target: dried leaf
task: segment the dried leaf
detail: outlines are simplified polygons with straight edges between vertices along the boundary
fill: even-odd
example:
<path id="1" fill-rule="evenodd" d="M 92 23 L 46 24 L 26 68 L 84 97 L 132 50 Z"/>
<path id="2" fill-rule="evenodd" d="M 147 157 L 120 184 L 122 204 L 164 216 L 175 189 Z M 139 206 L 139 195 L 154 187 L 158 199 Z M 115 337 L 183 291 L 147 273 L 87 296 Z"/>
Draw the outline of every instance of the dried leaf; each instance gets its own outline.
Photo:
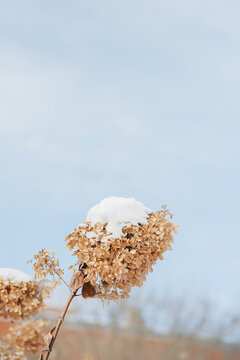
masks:
<path id="1" fill-rule="evenodd" d="M 56 326 L 54 327 L 49 331 L 47 333 L 44 337 L 44 341 L 46 345 L 47 346 L 49 347 L 51 342 L 53 338 L 53 334 L 56 328 Z"/>
<path id="2" fill-rule="evenodd" d="M 83 298 L 90 298 L 96 295 L 96 291 L 92 284 L 89 282 L 85 282 L 87 283 L 84 283 L 82 290 L 82 294 Z"/>
<path id="3" fill-rule="evenodd" d="M 69 284 L 69 286 L 72 291 L 76 291 L 83 286 L 83 283 L 84 275 L 83 271 L 79 271 L 79 272 L 74 273 L 72 276 L 71 280 Z"/>

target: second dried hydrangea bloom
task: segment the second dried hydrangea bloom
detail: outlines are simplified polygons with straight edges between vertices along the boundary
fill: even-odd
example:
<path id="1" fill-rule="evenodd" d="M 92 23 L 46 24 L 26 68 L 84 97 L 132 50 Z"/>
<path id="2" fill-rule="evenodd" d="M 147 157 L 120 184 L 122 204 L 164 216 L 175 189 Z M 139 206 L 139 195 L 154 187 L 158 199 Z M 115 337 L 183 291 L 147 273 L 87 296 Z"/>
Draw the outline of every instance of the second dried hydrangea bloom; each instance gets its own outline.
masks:
<path id="1" fill-rule="evenodd" d="M 50 288 L 44 282 L 40 281 L 35 281 L 28 275 L 18 270 L 10 268 L 0 268 L 0 317 L 5 318 L 11 318 L 15 320 L 27 318 L 36 314 L 43 307 L 45 298 L 50 293 Z"/>
<path id="2" fill-rule="evenodd" d="M 19 352 L 11 351 L 9 351 L 1 347 L 0 348 L 0 359 L 3 360 L 27 360 L 23 353 Z"/>
<path id="3" fill-rule="evenodd" d="M 120 198 L 111 198 L 103 200 L 107 203 L 111 203 L 110 210 L 114 212 L 111 218 L 111 213 L 102 206 L 100 211 L 95 218 L 101 220 L 94 224 L 90 220 L 82 224 L 66 237 L 68 249 L 73 250 L 73 255 L 77 256 L 79 265 L 84 273 L 84 277 L 85 288 L 91 289 L 94 288 L 96 296 L 105 300 L 113 300 L 118 301 L 119 298 L 126 298 L 133 286 L 141 286 L 146 276 L 158 259 L 163 259 L 163 253 L 171 248 L 171 243 L 173 243 L 173 233 L 176 233 L 176 227 L 171 221 L 172 215 L 165 207 L 160 211 L 153 213 L 142 204 L 133 199 L 122 199 L 116 202 L 115 200 Z M 111 227 L 112 233 L 107 232 Z M 114 209 L 114 200 L 116 205 Z M 127 212 L 129 206 L 129 215 Z M 134 200 L 136 203 L 134 208 Z"/>
<path id="4" fill-rule="evenodd" d="M 7 343 L 10 350 L 23 352 L 36 353 L 39 349 L 44 344 L 43 339 L 43 335 L 46 330 L 49 323 L 46 321 L 40 319 L 38 320 L 29 320 L 25 322 L 16 323 L 10 326 L 9 330 L 7 334 L 3 340 Z"/>

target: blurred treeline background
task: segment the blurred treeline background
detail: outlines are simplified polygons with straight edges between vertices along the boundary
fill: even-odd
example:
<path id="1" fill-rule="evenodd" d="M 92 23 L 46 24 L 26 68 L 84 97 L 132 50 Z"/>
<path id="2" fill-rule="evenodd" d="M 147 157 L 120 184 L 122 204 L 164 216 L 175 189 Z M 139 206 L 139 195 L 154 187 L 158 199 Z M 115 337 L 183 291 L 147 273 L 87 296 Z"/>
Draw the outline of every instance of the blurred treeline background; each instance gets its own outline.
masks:
<path id="1" fill-rule="evenodd" d="M 120 303 L 107 306 L 102 310 L 100 303 L 87 304 L 82 300 L 74 304 L 67 316 L 65 323 L 52 354 L 53 359 L 65 360 L 69 357 L 73 360 L 125 360 L 144 359 L 155 360 L 163 359 L 170 360 L 193 360 L 218 360 L 229 359 L 240 360 L 240 352 L 239 340 L 240 332 L 240 312 L 222 313 L 220 317 L 215 307 L 204 301 L 191 303 L 185 298 L 174 299 L 167 296 L 161 299 L 152 295 L 147 298 L 124 301 Z M 38 317 L 46 319 L 54 325 L 60 312 L 59 308 L 49 306 L 45 312 L 41 313 Z M 37 359 L 38 356 L 29 354 L 29 359 Z"/>
<path id="2" fill-rule="evenodd" d="M 76 355 L 72 353 L 78 359 L 121 360 L 125 359 L 156 360 L 164 359 L 169 360 L 193 359 L 197 360 L 204 359 L 214 360 L 229 359 L 240 359 L 240 348 L 239 344 L 240 328 L 240 312 L 219 314 L 211 304 L 201 301 L 190 303 L 187 298 L 172 299 L 167 296 L 161 299 L 152 295 L 145 299 L 134 299 L 137 301 L 126 301 L 119 304 L 115 304 L 106 309 L 105 320 L 98 317 L 97 308 L 91 310 L 92 316 L 92 324 L 68 324 L 63 331 L 62 339 L 58 339 L 55 356 L 60 359 L 66 359 L 69 349 L 76 351 Z M 84 302 L 80 308 L 76 307 L 79 313 L 84 310 Z"/>

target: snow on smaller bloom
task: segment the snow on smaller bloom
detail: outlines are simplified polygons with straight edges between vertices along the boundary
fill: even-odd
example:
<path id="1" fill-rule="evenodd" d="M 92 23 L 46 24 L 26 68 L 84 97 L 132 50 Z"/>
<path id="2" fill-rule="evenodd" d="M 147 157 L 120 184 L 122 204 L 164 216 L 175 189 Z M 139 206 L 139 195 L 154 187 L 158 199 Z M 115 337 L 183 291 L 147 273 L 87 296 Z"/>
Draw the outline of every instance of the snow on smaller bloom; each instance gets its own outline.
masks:
<path id="1" fill-rule="evenodd" d="M 0 277 L 1 277 L 5 280 L 14 281 L 25 282 L 32 281 L 32 278 L 27 274 L 19 270 L 11 268 L 0 268 Z"/>
<path id="2" fill-rule="evenodd" d="M 96 223 L 107 224 L 106 229 L 108 233 L 112 233 L 111 238 L 120 238 L 123 234 L 122 229 L 126 226 L 132 224 L 132 225 L 147 224 L 147 219 L 152 210 L 148 208 L 143 204 L 134 198 L 125 198 L 113 196 L 104 199 L 98 204 L 92 207 L 88 212 L 86 220 L 94 226 Z"/>

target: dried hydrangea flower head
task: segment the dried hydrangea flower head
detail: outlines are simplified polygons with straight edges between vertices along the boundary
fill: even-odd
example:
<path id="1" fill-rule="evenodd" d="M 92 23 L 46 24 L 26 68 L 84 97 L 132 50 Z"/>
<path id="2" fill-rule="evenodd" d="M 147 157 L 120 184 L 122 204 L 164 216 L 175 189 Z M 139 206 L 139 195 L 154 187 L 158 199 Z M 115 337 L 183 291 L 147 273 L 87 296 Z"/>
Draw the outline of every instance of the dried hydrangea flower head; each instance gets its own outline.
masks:
<path id="1" fill-rule="evenodd" d="M 33 268 L 35 279 L 39 279 L 44 277 L 46 278 L 49 274 L 53 279 L 54 281 L 58 283 L 59 282 L 59 278 L 64 274 L 64 270 L 60 267 L 59 263 L 59 259 L 55 259 L 55 251 L 51 252 L 50 251 L 49 249 L 42 249 L 35 255 L 34 255 L 33 259 L 29 261 L 29 263 L 33 263 Z M 55 275 L 59 277 L 56 279 Z"/>
<path id="2" fill-rule="evenodd" d="M 35 281 L 28 275 L 18 270 L 10 268 L 0 268 L 0 317 L 4 318 L 21 319 L 27 318 L 31 315 L 35 315 L 43 305 L 43 301 L 49 290 L 48 289 L 43 282 L 39 282 Z"/>
<path id="3" fill-rule="evenodd" d="M 66 237 L 67 247 L 76 255 L 78 260 L 77 264 L 84 275 L 83 295 L 86 292 L 84 287 L 91 288 L 91 295 L 87 297 L 98 297 L 102 299 L 118 301 L 119 298 L 124 298 L 128 297 L 131 288 L 135 286 L 141 286 L 146 276 L 158 259 L 163 259 L 163 253 L 171 248 L 171 243 L 173 243 L 173 233 L 176 233 L 176 226 L 171 222 L 172 215 L 164 206 L 161 211 L 154 212 L 136 200 L 131 198 L 125 198 L 111 197 L 103 200 L 89 211 L 86 221 L 78 226 L 75 230 Z"/>
<path id="4" fill-rule="evenodd" d="M 14 324 L 10 327 L 7 334 L 3 340 L 7 343 L 10 350 L 33 353 L 36 353 L 43 344 L 44 344 L 43 337 L 44 332 L 46 332 L 46 329 L 49 324 L 48 322 L 40 319 L 41 320 L 30 320 Z"/>
<path id="5" fill-rule="evenodd" d="M 68 286 L 62 277 L 63 273 L 64 275 L 64 270 L 60 267 L 59 263 L 59 259 L 55 259 L 55 251 L 51 252 L 50 251 L 49 249 L 43 249 L 33 256 L 33 258 L 27 263 L 33 263 L 32 268 L 34 272 L 34 277 L 36 280 L 39 279 L 44 279 L 45 283 L 49 285 L 48 286 L 47 289 L 49 293 L 54 290 L 57 285 L 61 285 L 61 282 L 63 282 Z M 51 280 L 49 278 L 50 276 Z"/>

